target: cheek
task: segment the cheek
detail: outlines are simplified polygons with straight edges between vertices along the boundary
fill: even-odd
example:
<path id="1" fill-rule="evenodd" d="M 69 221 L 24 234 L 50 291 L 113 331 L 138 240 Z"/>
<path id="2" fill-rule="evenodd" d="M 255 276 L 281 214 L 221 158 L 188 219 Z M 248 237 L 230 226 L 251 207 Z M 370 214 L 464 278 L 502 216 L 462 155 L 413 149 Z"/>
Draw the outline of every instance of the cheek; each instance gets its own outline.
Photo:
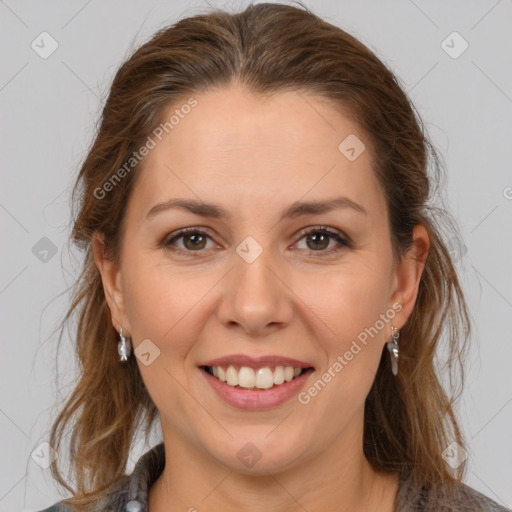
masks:
<path id="1" fill-rule="evenodd" d="M 380 362 L 386 336 L 392 323 L 392 317 L 386 318 L 388 283 L 383 277 L 386 271 L 375 260 L 373 263 L 357 269 L 353 268 L 331 275 L 328 281 L 329 285 L 324 288 L 325 293 L 314 292 L 315 302 L 311 307 L 321 318 L 320 324 L 326 324 L 330 329 L 321 329 L 325 334 L 318 340 L 327 357 L 327 368 L 323 369 L 325 378 L 319 375 L 320 380 L 333 383 L 327 385 L 321 403 L 337 404 L 336 415 L 339 421 L 343 421 L 343 414 L 359 409 L 370 389 Z"/>
<path id="2" fill-rule="evenodd" d="M 183 408 L 190 407 L 189 402 L 182 392 L 183 387 L 190 388 L 189 376 L 185 369 L 188 355 L 195 342 L 200 337 L 201 325 L 197 315 L 202 312 L 201 301 L 208 289 L 212 287 L 215 281 L 210 284 L 207 276 L 193 276 L 162 264 L 151 264 L 149 257 L 146 261 L 138 260 L 126 261 L 125 282 L 125 298 L 126 310 L 132 329 L 133 349 L 149 340 L 158 348 L 148 345 L 151 359 L 151 363 L 147 366 L 142 363 L 142 358 L 138 363 L 142 377 L 151 396 L 159 410 L 165 410 L 165 404 L 171 401 Z"/>
<path id="3" fill-rule="evenodd" d="M 329 408 L 330 419 L 335 426 L 348 421 L 348 417 L 360 410 L 373 383 L 381 358 L 386 335 L 392 322 L 392 318 L 387 318 L 387 322 L 382 320 L 386 313 L 387 299 L 387 284 L 379 270 L 374 267 L 352 273 L 344 272 L 331 276 L 328 286 L 324 288 L 324 293 L 310 289 L 311 308 L 319 318 L 317 334 L 321 325 L 329 326 L 320 330 L 324 333 L 318 340 L 327 359 L 327 364 L 317 376 L 317 381 L 306 392 L 305 401 L 310 399 L 316 414 L 321 414 L 325 407 Z"/>
<path id="4" fill-rule="evenodd" d="M 330 329 L 326 331 L 335 344 L 350 342 L 360 332 L 374 324 L 387 307 L 387 296 L 389 283 L 383 277 L 385 273 L 384 269 L 375 263 L 344 268 L 338 272 L 330 272 L 326 277 L 324 286 L 319 286 L 319 281 L 312 282 L 304 291 L 304 297 L 308 297 L 309 306 Z"/>
<path id="5" fill-rule="evenodd" d="M 175 266 L 160 263 L 152 263 L 150 258 L 145 259 L 141 258 L 126 260 L 125 282 L 124 284 L 126 312 L 131 321 L 132 335 L 136 343 L 147 338 L 151 339 L 157 346 L 163 350 L 171 343 L 173 356 L 185 352 L 191 341 L 198 336 L 201 326 L 200 322 L 194 322 L 192 318 L 196 317 L 206 293 L 213 288 L 218 278 L 210 273 L 199 272 L 195 274 L 181 270 Z"/>

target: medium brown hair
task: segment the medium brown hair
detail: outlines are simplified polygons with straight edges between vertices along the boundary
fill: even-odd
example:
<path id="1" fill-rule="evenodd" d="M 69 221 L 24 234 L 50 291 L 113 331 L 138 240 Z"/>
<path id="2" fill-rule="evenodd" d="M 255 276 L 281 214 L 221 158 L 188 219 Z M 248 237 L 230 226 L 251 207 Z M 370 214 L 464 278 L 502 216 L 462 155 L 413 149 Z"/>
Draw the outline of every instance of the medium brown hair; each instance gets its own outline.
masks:
<path id="1" fill-rule="evenodd" d="M 374 467 L 386 471 L 410 471 L 414 482 L 450 482 L 463 479 L 465 463 L 452 472 L 441 455 L 452 441 L 466 447 L 452 408 L 464 385 L 463 358 L 471 328 L 469 314 L 445 238 L 458 236 L 458 226 L 446 209 L 430 203 L 439 192 L 441 161 L 426 135 L 423 123 L 394 75 L 373 52 L 347 32 L 318 18 L 304 6 L 263 3 L 249 6 L 242 12 L 232 13 L 216 10 L 186 18 L 159 31 L 125 61 L 115 75 L 102 115 L 97 135 L 82 165 L 72 195 L 77 208 L 71 238 L 86 254 L 71 304 L 62 324 L 77 314 L 76 351 L 80 368 L 79 380 L 51 428 L 50 443 L 58 452 L 67 426 L 71 428 L 69 450 L 75 488 L 70 487 L 59 470 L 57 459 L 51 466 L 53 477 L 73 495 L 66 503 L 82 509 L 111 492 L 123 477 L 134 436 L 143 428 L 147 438 L 158 412 L 143 382 L 134 356 L 125 368 L 117 362 L 117 333 L 113 327 L 100 276 L 94 261 L 91 242 L 94 232 L 103 234 L 108 256 L 117 261 L 124 228 L 125 208 L 143 160 L 98 199 L 98 191 L 132 157 L 163 120 L 168 108 L 197 93 L 238 83 L 252 93 L 267 95 L 292 90 L 320 95 L 358 122 L 371 146 L 374 171 L 385 194 L 395 261 L 412 247 L 412 230 L 418 223 L 426 227 L 431 243 L 413 312 L 401 331 L 399 372 L 396 377 L 391 374 L 388 351 L 384 350 L 378 370 L 365 404 L 364 453 Z M 448 371 L 452 389 L 460 375 L 460 389 L 448 396 L 440 382 L 441 371 Z M 434 361 L 445 340 L 444 365 L 436 368 Z"/>

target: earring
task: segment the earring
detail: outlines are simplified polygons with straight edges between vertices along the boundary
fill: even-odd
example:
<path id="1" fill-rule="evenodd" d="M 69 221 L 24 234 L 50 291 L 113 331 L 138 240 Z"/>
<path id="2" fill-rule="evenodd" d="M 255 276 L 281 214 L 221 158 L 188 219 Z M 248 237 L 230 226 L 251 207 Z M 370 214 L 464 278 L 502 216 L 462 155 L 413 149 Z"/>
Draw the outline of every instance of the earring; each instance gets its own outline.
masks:
<path id="1" fill-rule="evenodd" d="M 119 362 L 123 363 L 127 362 L 129 357 L 131 353 L 131 339 L 123 336 L 123 330 L 121 326 L 119 336 L 120 340 L 118 343 L 118 353 L 120 357 Z"/>
<path id="2" fill-rule="evenodd" d="M 392 340 L 386 344 L 390 354 L 392 374 L 396 376 L 398 372 L 399 347 L 398 341 L 400 334 L 398 327 L 391 327 L 393 331 L 392 336 Z"/>

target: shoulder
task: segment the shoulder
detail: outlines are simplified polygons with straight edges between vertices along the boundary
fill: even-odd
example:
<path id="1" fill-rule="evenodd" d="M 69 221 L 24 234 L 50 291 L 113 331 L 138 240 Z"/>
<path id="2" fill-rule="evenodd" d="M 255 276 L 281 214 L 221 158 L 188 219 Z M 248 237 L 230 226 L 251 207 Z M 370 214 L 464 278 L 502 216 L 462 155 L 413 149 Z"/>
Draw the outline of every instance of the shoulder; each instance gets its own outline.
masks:
<path id="1" fill-rule="evenodd" d="M 410 481 L 406 480 L 401 483 L 397 497 L 396 512 L 508 512 L 512 512 L 512 510 L 495 501 L 462 482 L 457 481 L 435 486 L 430 484 L 424 484 L 421 488 L 413 487 Z"/>
<path id="2" fill-rule="evenodd" d="M 100 501 L 95 502 L 93 505 L 89 505 L 90 509 L 95 511 L 93 512 L 110 512 L 113 510 L 122 510 L 124 511 L 129 501 L 130 489 L 133 485 L 134 482 L 133 475 L 129 476 L 125 476 L 111 487 L 107 496 Z M 66 502 L 68 500 L 62 500 L 45 509 L 37 512 L 76 512 L 77 509 L 73 507 Z M 137 508 L 133 508 L 134 512 L 138 512 Z M 138 510 L 142 510 L 141 506 Z"/>
<path id="3" fill-rule="evenodd" d="M 512 512 L 512 509 L 506 507 L 493 500 L 487 496 L 470 487 L 463 483 L 458 483 L 459 491 L 463 497 L 469 499 L 467 500 L 480 506 L 482 511 L 487 512 Z"/>
<path id="4" fill-rule="evenodd" d="M 59 502 L 39 512 L 68 512 L 68 508 L 63 502 Z"/>
<path id="5" fill-rule="evenodd" d="M 149 489 L 156 480 L 164 468 L 165 462 L 165 453 L 163 443 L 161 443 L 144 454 L 137 462 L 131 475 L 126 475 L 118 481 L 110 488 L 109 493 L 104 499 L 96 503 L 93 508 L 94 512 L 99 512 L 117 510 L 136 512 L 147 510 L 149 493 Z M 70 506 L 63 500 L 40 512 L 75 512 L 75 509 Z"/>
<path id="6" fill-rule="evenodd" d="M 90 506 L 92 511 L 99 512 L 117 510 L 125 510 L 125 507 L 129 500 L 128 498 L 130 486 L 130 483 L 133 481 L 131 476 L 126 478 L 126 476 L 112 486 L 108 495 L 102 500 Z M 37 512 L 76 512 L 75 508 L 66 503 L 66 500 L 62 500 L 45 509 Z"/>

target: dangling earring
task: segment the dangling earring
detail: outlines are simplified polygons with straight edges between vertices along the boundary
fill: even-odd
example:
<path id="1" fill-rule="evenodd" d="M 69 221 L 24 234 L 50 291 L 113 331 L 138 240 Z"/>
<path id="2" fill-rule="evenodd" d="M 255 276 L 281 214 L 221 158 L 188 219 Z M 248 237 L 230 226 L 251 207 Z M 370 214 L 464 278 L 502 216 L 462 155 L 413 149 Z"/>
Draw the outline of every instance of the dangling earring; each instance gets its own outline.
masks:
<path id="1" fill-rule="evenodd" d="M 119 362 L 123 363 L 127 362 L 129 357 L 131 353 L 131 339 L 123 336 L 123 330 L 121 326 L 119 336 L 120 340 L 118 343 L 118 353 L 120 357 Z"/>
<path id="2" fill-rule="evenodd" d="M 400 335 L 399 329 L 396 327 L 390 327 L 393 331 L 392 336 L 392 340 L 386 344 L 390 354 L 391 364 L 391 368 L 393 375 L 397 376 L 398 370 L 399 348 L 398 340 Z"/>

